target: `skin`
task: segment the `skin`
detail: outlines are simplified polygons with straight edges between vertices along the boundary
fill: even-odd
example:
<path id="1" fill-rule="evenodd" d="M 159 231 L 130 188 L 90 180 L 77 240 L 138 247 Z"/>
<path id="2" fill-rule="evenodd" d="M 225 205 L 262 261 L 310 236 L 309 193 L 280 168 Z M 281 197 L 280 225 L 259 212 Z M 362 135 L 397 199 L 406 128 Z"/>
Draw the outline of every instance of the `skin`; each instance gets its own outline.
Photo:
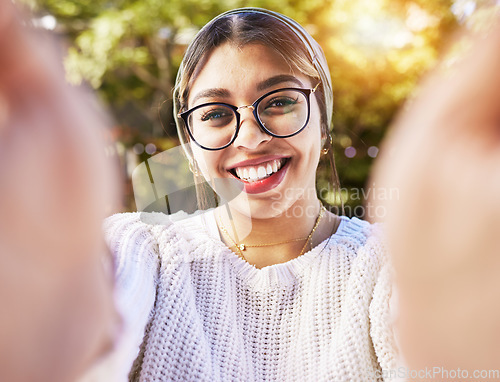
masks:
<path id="1" fill-rule="evenodd" d="M 320 156 L 321 146 L 320 112 L 314 94 L 311 98 L 311 118 L 305 129 L 297 135 L 286 139 L 272 137 L 260 129 L 250 110 L 241 110 L 241 127 L 237 138 L 231 146 L 217 151 L 206 151 L 192 144 L 194 156 L 205 179 L 235 179 L 228 171 L 235 164 L 245 160 L 261 158 L 270 155 L 282 155 L 290 158 L 289 167 L 283 180 L 277 187 L 258 194 L 242 193 L 228 204 L 233 219 L 231 223 L 225 209 L 219 209 L 216 213 L 226 228 L 230 228 L 231 236 L 246 244 L 270 243 L 309 236 L 319 214 L 320 204 L 316 196 L 315 175 Z M 193 82 L 188 102 L 190 108 L 206 102 L 223 102 L 239 106 L 252 104 L 258 97 L 272 90 L 287 87 L 313 88 L 316 84 L 303 74 L 292 71 L 287 63 L 275 52 L 261 44 L 251 44 L 241 47 L 226 43 L 217 48 L 207 57 Z M 272 247 L 273 251 L 263 248 L 248 248 L 244 255 L 249 262 L 259 267 L 287 261 L 298 256 L 306 240 Z M 313 244 L 318 244 L 331 234 L 337 223 L 335 215 L 328 213 L 322 220 L 314 236 Z M 268 80 L 284 75 L 293 77 L 265 87 L 259 86 Z M 223 89 L 225 94 L 206 94 L 209 89 Z M 229 239 L 227 244 L 232 245 Z"/>
<path id="2" fill-rule="evenodd" d="M 416 100 L 399 117 L 383 148 L 372 179 L 380 187 L 399 190 L 399 197 L 392 200 L 371 200 L 374 204 L 385 209 L 387 236 L 395 270 L 399 299 L 399 317 L 398 324 L 400 344 L 409 367 L 415 371 L 436 366 L 449 370 L 467 370 L 470 374 L 447 379 L 439 374 L 436 380 L 459 380 L 470 381 L 474 370 L 498 370 L 500 349 L 500 243 L 498 234 L 500 226 L 500 72 L 500 19 L 496 27 L 485 34 L 469 39 L 466 50 L 454 60 L 454 65 L 444 65 L 425 81 Z M 485 376 L 476 380 L 498 380 L 498 375 Z"/>
<path id="3" fill-rule="evenodd" d="M 118 320 L 113 309 L 111 272 L 105 273 L 102 266 L 103 256 L 108 253 L 101 235 L 101 221 L 110 211 L 106 210 L 116 198 L 116 174 L 103 155 L 102 129 L 105 124 L 99 114 L 90 104 L 88 95 L 65 84 L 60 58 L 56 53 L 53 42 L 43 37 L 39 31 L 34 34 L 21 26 L 21 18 L 9 0 L 0 0 L 0 121 L 0 339 L 0 381 L 72 381 L 111 347 Z"/>

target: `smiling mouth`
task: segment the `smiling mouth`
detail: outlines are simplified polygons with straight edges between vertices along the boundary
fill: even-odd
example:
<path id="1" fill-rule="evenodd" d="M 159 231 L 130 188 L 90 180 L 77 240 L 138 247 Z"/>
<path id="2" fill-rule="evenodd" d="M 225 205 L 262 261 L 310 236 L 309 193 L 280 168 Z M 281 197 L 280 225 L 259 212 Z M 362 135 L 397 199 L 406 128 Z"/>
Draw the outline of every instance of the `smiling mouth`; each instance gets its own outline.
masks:
<path id="1" fill-rule="evenodd" d="M 229 171 L 231 174 L 245 182 L 250 183 L 261 181 L 267 178 L 280 171 L 290 158 L 281 158 L 265 162 L 255 166 L 251 166 L 237 167 L 230 170 Z"/>

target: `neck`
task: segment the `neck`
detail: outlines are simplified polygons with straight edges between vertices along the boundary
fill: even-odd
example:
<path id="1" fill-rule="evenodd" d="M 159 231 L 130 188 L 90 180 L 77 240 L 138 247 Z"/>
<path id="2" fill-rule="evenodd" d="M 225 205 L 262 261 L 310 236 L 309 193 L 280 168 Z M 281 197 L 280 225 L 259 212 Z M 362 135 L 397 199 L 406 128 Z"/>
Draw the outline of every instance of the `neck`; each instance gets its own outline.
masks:
<path id="1" fill-rule="evenodd" d="M 331 229 L 325 234 L 317 235 L 326 228 L 323 221 L 331 220 L 325 215 L 321 220 L 313 236 L 307 239 L 315 227 L 322 206 L 317 198 L 309 200 L 300 200 L 295 203 L 275 216 L 264 218 L 250 217 L 236 208 L 232 208 L 230 204 L 223 207 L 219 207 L 216 213 L 223 241 L 237 254 L 241 256 L 250 263 L 258 267 L 289 261 L 310 249 L 313 244 L 323 237 L 331 233 Z M 240 251 L 235 247 L 234 243 L 246 245 L 244 252 Z M 275 245 L 268 244 L 280 243 Z"/>

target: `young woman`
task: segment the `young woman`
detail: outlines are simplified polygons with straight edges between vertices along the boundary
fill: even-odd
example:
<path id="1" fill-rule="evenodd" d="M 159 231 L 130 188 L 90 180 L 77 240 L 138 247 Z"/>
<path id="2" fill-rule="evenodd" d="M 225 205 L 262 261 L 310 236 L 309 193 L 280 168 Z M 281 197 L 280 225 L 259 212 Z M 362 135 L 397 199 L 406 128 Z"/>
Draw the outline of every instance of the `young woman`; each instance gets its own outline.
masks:
<path id="1" fill-rule="evenodd" d="M 359 220 L 336 216 L 325 209 L 317 198 L 315 174 L 321 154 L 330 152 L 332 93 L 329 73 L 322 50 L 303 28 L 285 16 L 265 10 L 248 8 L 228 12 L 208 23 L 198 34 L 188 49 L 180 70 L 174 96 L 179 118 L 178 129 L 194 175 L 212 183 L 223 200 L 218 208 L 180 220 L 159 214 L 119 214 L 106 221 L 106 234 L 118 268 L 117 290 L 125 323 L 122 370 L 127 371 L 134 364 L 130 377 L 135 380 L 232 381 L 376 380 L 383 369 L 395 369 L 396 356 L 389 318 L 390 276 L 385 249 L 372 226 Z M 230 201 L 223 198 L 236 188 L 239 192 Z"/>
<path id="2" fill-rule="evenodd" d="M 110 177 L 106 167 L 88 161 L 88 153 L 98 161 L 101 145 L 89 129 L 103 124 L 81 94 L 67 88 L 43 49 L 19 26 L 9 1 L 0 0 L 0 49 L 11 54 L 0 56 L 0 168 L 2 176 L 0 206 L 4 219 L 0 219 L 0 295 L 5 314 L 0 315 L 1 380 L 70 380 L 85 373 L 84 380 L 265 381 L 367 381 L 393 378 L 397 362 L 390 315 L 391 273 L 378 229 L 368 223 L 331 214 L 323 208 L 316 197 L 315 172 L 320 155 L 329 151 L 332 95 L 329 73 L 320 48 L 301 26 L 284 16 L 260 9 L 235 10 L 219 16 L 202 29 L 186 52 L 175 91 L 179 134 L 195 177 L 202 177 L 219 192 L 220 206 L 191 216 L 138 213 L 114 215 L 106 220 L 105 235 L 115 263 L 114 293 L 101 268 L 100 256 L 104 251 L 97 228 Z M 446 357 L 449 366 L 489 365 L 498 345 L 494 332 L 499 308 L 469 296 L 495 285 L 497 241 L 455 227 L 457 205 L 467 199 L 468 192 L 438 197 L 444 208 L 429 221 L 410 201 L 420 200 L 427 176 L 437 173 L 433 166 L 443 153 L 436 149 L 424 160 L 415 162 L 414 151 L 400 153 L 405 168 L 386 158 L 378 177 L 387 184 L 405 185 L 410 173 L 412 178 L 401 206 L 392 206 L 389 232 L 398 254 L 396 264 L 405 298 L 401 311 L 406 323 L 401 334 L 415 343 L 405 354 L 413 365 L 428 366 L 428 361 L 440 360 L 440 353 L 429 351 L 429 334 Z M 425 99 L 401 124 L 410 127 L 423 116 L 428 128 L 419 130 L 418 143 L 429 137 L 428 129 L 439 128 L 462 104 L 448 81 L 444 97 Z M 458 286 L 454 273 L 426 273 L 436 259 L 449 260 L 449 250 L 461 249 L 460 276 L 482 276 L 456 300 L 451 290 L 439 286 L 447 280 Z M 493 107 L 499 87 L 488 86 L 492 79 L 484 74 L 472 95 L 483 94 L 478 89 L 489 89 L 490 107 L 475 109 L 468 120 L 497 121 L 497 108 Z M 493 63 L 484 73 L 495 74 L 500 56 L 493 47 L 500 31 L 479 50 L 481 61 Z M 479 336 L 465 336 L 467 347 L 459 347 L 449 339 L 465 333 L 473 319 L 482 324 Z M 473 153 L 479 168 L 490 168 L 499 153 L 489 138 L 490 156 Z M 490 210 L 498 211 L 497 199 L 489 195 L 490 204 L 475 215 L 494 223 Z M 395 135 L 396 148 L 414 147 L 414 135 Z M 482 261 L 472 262 L 470 243 L 484 243 Z M 466 90 L 477 68 L 466 65 L 461 90 Z M 447 228 L 446 234 L 462 233 L 453 238 L 433 235 L 426 227 Z M 434 300 L 419 281 L 424 279 L 439 292 Z M 31 203 L 30 192 L 34 187 L 45 203 Z M 448 161 L 461 158 L 459 151 L 443 152 Z M 466 126 L 458 132 L 456 143 L 470 136 Z M 443 307 L 462 313 L 448 321 Z M 111 307 L 116 306 L 122 323 L 117 324 Z M 498 181 L 484 183 L 498 191 Z M 463 305 L 477 308 L 464 315 Z M 408 335 L 417 327 L 423 336 Z M 431 86 L 429 95 L 442 94 Z M 433 108 L 444 113 L 424 113 Z M 479 137 L 489 136 L 485 127 Z M 22 148 L 26 156 L 15 155 Z"/>

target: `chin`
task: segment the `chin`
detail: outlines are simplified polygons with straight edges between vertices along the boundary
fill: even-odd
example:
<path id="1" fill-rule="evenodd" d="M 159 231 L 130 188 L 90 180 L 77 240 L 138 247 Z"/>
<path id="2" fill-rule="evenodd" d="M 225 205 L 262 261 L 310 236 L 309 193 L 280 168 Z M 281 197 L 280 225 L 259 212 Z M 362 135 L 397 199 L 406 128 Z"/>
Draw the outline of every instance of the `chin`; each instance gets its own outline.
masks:
<path id="1" fill-rule="evenodd" d="M 240 214 L 248 217 L 252 219 L 268 219 L 280 216 L 295 204 L 293 200 L 284 200 L 281 194 L 277 192 L 265 198 L 260 197 L 242 192 L 242 193 L 228 203 L 232 211 L 236 211 Z"/>

